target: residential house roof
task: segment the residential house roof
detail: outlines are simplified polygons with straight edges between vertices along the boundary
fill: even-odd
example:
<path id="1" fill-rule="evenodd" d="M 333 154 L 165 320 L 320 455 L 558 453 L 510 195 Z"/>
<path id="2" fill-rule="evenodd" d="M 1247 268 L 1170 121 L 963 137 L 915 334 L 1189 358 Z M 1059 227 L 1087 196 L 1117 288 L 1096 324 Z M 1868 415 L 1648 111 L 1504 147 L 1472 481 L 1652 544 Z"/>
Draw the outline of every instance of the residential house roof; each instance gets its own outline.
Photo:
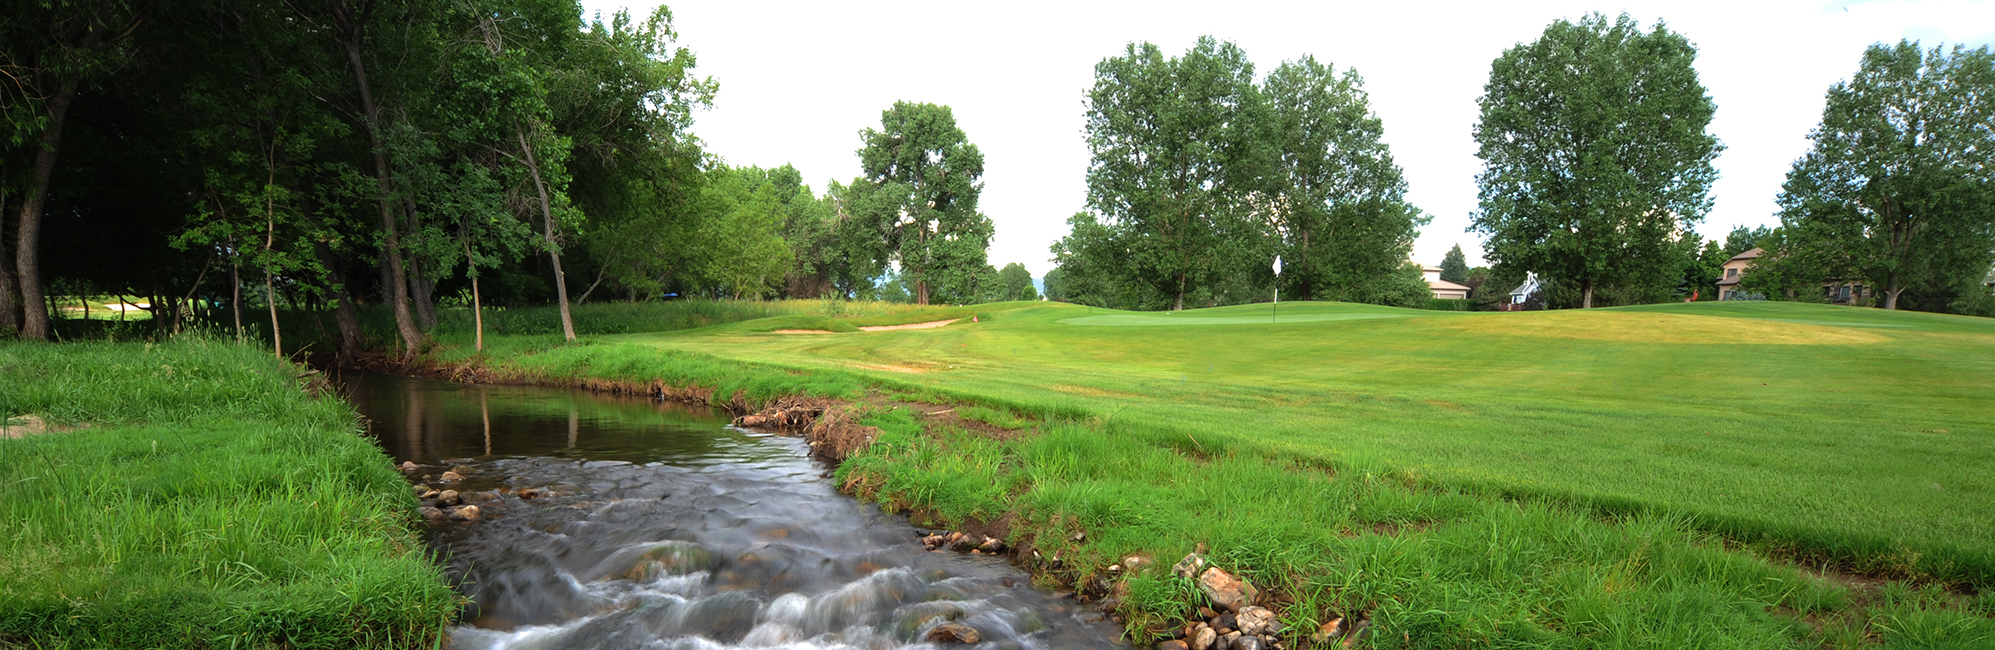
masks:
<path id="1" fill-rule="evenodd" d="M 1728 259 L 1728 261 L 1752 260 L 1762 255 L 1765 251 L 1761 248 L 1756 247 L 1743 252 Z"/>
<path id="2" fill-rule="evenodd" d="M 1428 280 L 1431 289 L 1440 290 L 1454 290 L 1469 291 L 1471 287 L 1443 280 Z"/>

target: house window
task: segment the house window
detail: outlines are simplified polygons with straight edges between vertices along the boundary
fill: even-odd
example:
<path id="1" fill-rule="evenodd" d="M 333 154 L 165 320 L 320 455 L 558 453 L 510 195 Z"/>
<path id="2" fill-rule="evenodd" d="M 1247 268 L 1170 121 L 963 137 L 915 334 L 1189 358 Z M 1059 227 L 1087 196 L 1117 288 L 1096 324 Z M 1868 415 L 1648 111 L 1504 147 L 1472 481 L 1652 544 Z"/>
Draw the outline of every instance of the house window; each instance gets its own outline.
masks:
<path id="1" fill-rule="evenodd" d="M 1738 268 L 1727 268 L 1726 271 L 1726 277 L 1729 278 L 1736 277 L 1738 274 Z"/>

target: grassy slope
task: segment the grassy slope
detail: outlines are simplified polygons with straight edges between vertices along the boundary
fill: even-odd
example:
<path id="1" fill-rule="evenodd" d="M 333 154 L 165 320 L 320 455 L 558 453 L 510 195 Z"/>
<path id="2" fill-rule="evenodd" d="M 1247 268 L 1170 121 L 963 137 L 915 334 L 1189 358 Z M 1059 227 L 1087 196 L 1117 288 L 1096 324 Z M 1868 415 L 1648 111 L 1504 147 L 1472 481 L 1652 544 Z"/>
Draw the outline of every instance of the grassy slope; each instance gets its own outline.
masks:
<path id="1" fill-rule="evenodd" d="M 455 613 L 457 600 L 408 524 L 416 502 L 383 453 L 358 434 L 355 414 L 342 401 L 307 397 L 286 366 L 256 349 L 185 339 L 165 344 L 0 345 L 0 414 L 40 414 L 56 422 L 87 423 L 83 429 L 0 441 L 0 644 L 21 643 L 36 647 L 429 647 Z"/>
<path id="2" fill-rule="evenodd" d="M 1185 451 L 1233 448 L 1390 471 L 1430 483 L 1570 499 L 1621 511 L 1647 507 L 1694 517 L 1707 529 L 1835 554 L 1868 570 L 1905 571 L 1995 585 L 1995 426 L 1995 321 L 1784 303 L 1730 303 L 1571 312 L 1456 314 L 1337 304 L 1286 304 L 1271 325 L 1266 304 L 1167 315 L 1115 313 L 1063 305 L 983 306 L 984 322 L 929 330 L 811 335 L 753 333 L 755 323 L 670 334 L 631 335 L 608 340 L 798 367 L 831 368 L 1034 408 L 1087 411 L 1142 425 Z"/>

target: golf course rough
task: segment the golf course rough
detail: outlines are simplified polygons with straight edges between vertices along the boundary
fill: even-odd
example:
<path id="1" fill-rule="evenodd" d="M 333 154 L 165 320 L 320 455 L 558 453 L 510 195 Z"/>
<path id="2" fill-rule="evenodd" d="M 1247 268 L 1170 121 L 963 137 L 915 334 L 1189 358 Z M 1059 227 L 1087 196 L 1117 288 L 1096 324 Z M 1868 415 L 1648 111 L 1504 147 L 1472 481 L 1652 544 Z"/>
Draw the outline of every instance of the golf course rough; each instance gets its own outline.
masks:
<path id="1" fill-rule="evenodd" d="M 46 432 L 0 440 L 0 647 L 77 648 L 428 648 L 441 639 L 460 603 L 412 528 L 416 501 L 381 450 L 362 435 L 352 408 L 258 347 L 186 336 L 164 343 L 0 343 L 0 416 L 32 414 L 54 425 Z"/>
<path id="2" fill-rule="evenodd" d="M 1042 576 L 1115 608 L 1135 636 L 1154 639 L 1183 624 L 1201 601 L 1194 586 L 1164 572 L 1106 572 L 1131 554 L 1171 561 L 1206 543 L 1215 562 L 1258 584 L 1292 630 L 1313 630 L 1333 616 L 1370 619 L 1378 647 L 1797 647 L 1995 643 L 1995 526 L 1995 331 L 1984 319 L 1788 303 L 1704 303 L 1561 312 L 1487 313 L 1432 312 L 1332 303 L 1261 304 L 1157 315 L 1043 303 L 1002 303 L 845 321 L 856 328 L 977 316 L 930 329 L 785 335 L 754 321 L 674 332 L 597 337 L 576 345 L 495 346 L 487 372 L 531 378 L 698 386 L 715 400 L 751 405 L 792 394 L 856 401 L 879 436 L 837 469 L 845 489 L 939 525 L 994 524 Z M 995 435 L 986 427 L 939 425 L 909 403 L 970 405 L 1036 424 L 1020 435 Z"/>

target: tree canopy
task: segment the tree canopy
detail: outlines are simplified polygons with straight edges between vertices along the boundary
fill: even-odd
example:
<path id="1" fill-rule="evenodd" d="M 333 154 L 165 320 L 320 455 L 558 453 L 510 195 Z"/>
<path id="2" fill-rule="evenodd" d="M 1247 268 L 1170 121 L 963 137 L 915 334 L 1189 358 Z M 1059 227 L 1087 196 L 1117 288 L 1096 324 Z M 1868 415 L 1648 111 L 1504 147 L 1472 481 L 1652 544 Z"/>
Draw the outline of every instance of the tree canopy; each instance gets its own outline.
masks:
<path id="1" fill-rule="evenodd" d="M 1259 84 L 1244 52 L 1233 44 L 1206 37 L 1181 56 L 1168 59 L 1153 43 L 1130 44 L 1123 55 L 1100 61 L 1089 97 L 1087 136 L 1092 159 L 1088 175 L 1088 211 L 1069 220 L 1070 234 L 1052 247 L 1062 273 L 1059 299 L 1126 307 L 1178 309 L 1270 299 L 1277 279 L 1268 266 L 1278 254 L 1288 263 L 1280 279 L 1283 294 L 1299 299 L 1405 302 L 1401 270 L 1424 215 L 1404 200 L 1405 182 L 1382 139 L 1383 131 L 1355 70 L 1339 71 L 1308 56 L 1284 63 Z"/>
<path id="2" fill-rule="evenodd" d="M 1792 166 L 1778 201 L 1785 236 L 1773 256 L 1763 257 L 1761 284 L 1783 278 L 1788 284 L 1859 280 L 1879 293 L 1879 306 L 1895 310 L 1908 295 L 1919 310 L 1987 312 L 1989 299 L 1983 280 L 1995 256 L 1995 168 L 1988 163 L 1995 146 L 1995 58 L 1987 47 L 1922 50 L 1915 42 L 1903 41 L 1895 45 L 1876 45 L 1866 50 L 1855 76 L 1830 88 L 1820 125 L 1811 133 L 1812 149 Z"/>
<path id="3" fill-rule="evenodd" d="M 899 102 L 881 114 L 881 129 L 868 128 L 861 133 L 864 145 L 858 152 L 864 175 L 854 180 L 843 198 L 857 230 L 868 234 L 876 265 L 896 264 L 916 303 L 973 301 L 987 289 L 994 274 L 987 263 L 987 249 L 995 226 L 978 208 L 984 162 L 982 154 L 957 125 L 950 107 L 921 103 Z"/>
<path id="4" fill-rule="evenodd" d="M 1677 284 L 1683 254 L 1681 237 L 1710 209 L 1709 187 L 1717 175 L 1711 163 L 1723 147 L 1706 131 L 1715 110 L 1694 69 L 1695 46 L 1659 22 L 1646 33 L 1626 13 L 1614 20 L 1592 13 L 1577 22 L 1556 20 L 1538 40 L 1510 48 L 1493 62 L 1474 134 L 1485 169 L 1478 177 L 1480 207 L 1470 230 L 1486 234 L 1485 255 L 1499 270 L 1515 267 L 1577 290 L 1580 307 L 1593 307 L 1597 290 L 1612 288 L 1622 301 L 1650 302 Z"/>

